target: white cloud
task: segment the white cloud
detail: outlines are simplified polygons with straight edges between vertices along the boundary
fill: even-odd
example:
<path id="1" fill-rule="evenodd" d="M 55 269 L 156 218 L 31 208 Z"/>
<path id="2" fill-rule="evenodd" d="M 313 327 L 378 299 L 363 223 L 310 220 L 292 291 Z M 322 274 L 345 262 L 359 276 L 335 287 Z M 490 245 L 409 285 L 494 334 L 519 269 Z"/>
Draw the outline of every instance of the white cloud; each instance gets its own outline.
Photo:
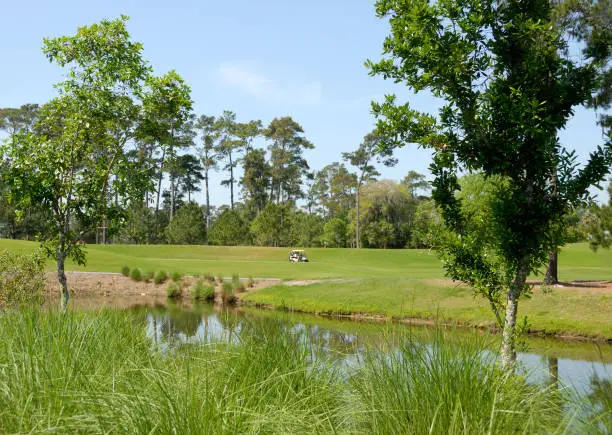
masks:
<path id="1" fill-rule="evenodd" d="M 310 105 L 319 104 L 322 99 L 322 86 L 320 82 L 316 81 L 302 81 L 296 80 L 281 82 L 272 79 L 252 69 L 239 64 L 233 63 L 225 62 L 220 64 L 219 69 L 219 77 L 223 83 L 233 86 L 254 97 L 264 100 L 281 103 L 304 105 Z"/>

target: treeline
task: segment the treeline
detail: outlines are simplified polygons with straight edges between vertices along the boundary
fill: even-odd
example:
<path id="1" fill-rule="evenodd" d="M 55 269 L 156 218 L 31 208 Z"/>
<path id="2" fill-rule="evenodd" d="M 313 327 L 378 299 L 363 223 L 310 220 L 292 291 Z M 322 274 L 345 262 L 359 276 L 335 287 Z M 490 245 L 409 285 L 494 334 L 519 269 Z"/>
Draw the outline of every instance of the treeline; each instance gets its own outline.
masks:
<path id="1" fill-rule="evenodd" d="M 218 117 L 185 113 L 183 121 L 172 126 L 155 105 L 142 109 L 148 115 L 126 155 L 145 176 L 141 196 L 118 202 L 119 193 L 109 189 L 106 195 L 109 204 L 115 203 L 121 218 L 93 221 L 84 214 L 73 216 L 72 226 L 84 243 L 147 243 L 328 247 L 407 248 L 431 248 L 440 245 L 445 230 L 439 212 L 429 194 L 431 187 L 423 175 L 411 170 L 402 181 L 382 179 L 373 162 L 390 166 L 396 163 L 392 157 L 376 155 L 380 139 L 370 133 L 353 153 L 343 153 L 341 162 L 334 162 L 317 171 L 311 171 L 303 151 L 314 148 L 300 125 L 290 117 L 275 118 L 265 128 L 259 120 L 237 122 L 235 113 L 226 111 Z M 10 186 L 0 183 L 0 236 L 33 240 L 49 223 L 50 215 L 44 204 L 31 204 L 23 213 L 16 213 L 9 203 Z M 571 242 L 588 240 L 594 248 L 610 245 L 612 221 L 611 205 L 595 206 L 577 210 L 566 218 L 566 241 Z M 27 104 L 17 108 L 0 108 L 0 126 L 11 140 L 21 133 L 35 130 L 40 112 L 39 105 Z M 466 176 L 462 180 L 466 210 L 487 210 L 486 199 L 487 183 L 479 176 Z M 229 204 L 218 207 L 212 206 L 209 199 L 210 177 L 212 170 L 226 175 L 221 184 L 229 189 Z M 193 199 L 194 193 L 204 191 L 205 204 L 197 204 Z M 255 146 L 264 139 L 265 149 Z M 10 163 L 3 158 L 2 169 Z M 159 130 L 171 136 L 165 139 Z"/>
<path id="2" fill-rule="evenodd" d="M 85 243 L 154 243 L 283 246 L 306 246 L 395 248 L 432 246 L 441 221 L 433 202 L 428 196 L 430 186 L 423 175 L 412 171 L 400 182 L 382 179 L 373 163 L 378 162 L 388 166 L 395 164 L 393 157 L 376 155 L 380 139 L 368 134 L 353 153 L 343 153 L 341 162 L 334 162 L 317 171 L 311 170 L 303 152 L 314 147 L 299 124 L 290 117 L 275 118 L 266 127 L 258 120 L 238 122 L 234 113 L 226 110 L 219 117 L 188 114 L 182 115 L 183 121 L 172 120 L 158 107 L 144 99 L 142 111 L 144 115 L 126 154 L 141 177 L 141 195 L 119 200 L 124 193 L 109 188 L 105 196 L 107 203 L 121 219 L 106 216 L 101 220 L 92 220 L 84 213 L 75 213 L 71 222 L 73 230 Z M 9 203 L 10 187 L 4 182 L 0 202 L 0 232 L 3 237 L 31 239 L 44 232 L 50 216 L 45 204 L 31 203 L 23 213 L 16 213 Z M 29 104 L 16 108 L 0 109 L 0 126 L 8 135 L 7 141 L 15 140 L 21 134 L 36 131 L 41 109 L 38 105 Z M 212 206 L 209 199 L 209 181 L 212 170 L 225 174 L 221 184 L 229 189 L 229 204 L 218 207 Z M 205 204 L 197 204 L 193 199 L 194 193 L 204 191 Z M 11 163 L 3 158 L 3 170 Z M 259 149 L 254 143 L 264 143 Z"/>

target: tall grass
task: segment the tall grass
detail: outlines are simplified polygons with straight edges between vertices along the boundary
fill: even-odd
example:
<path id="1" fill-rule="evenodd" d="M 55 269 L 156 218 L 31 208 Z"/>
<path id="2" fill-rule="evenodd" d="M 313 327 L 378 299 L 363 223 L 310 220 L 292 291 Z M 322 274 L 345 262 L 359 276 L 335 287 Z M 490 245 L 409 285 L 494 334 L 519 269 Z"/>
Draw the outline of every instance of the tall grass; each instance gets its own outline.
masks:
<path id="1" fill-rule="evenodd" d="M 250 432 L 273 433 L 490 433 L 588 431 L 593 428 L 577 426 L 581 419 L 565 419 L 562 397 L 555 391 L 529 386 L 519 377 L 506 378 L 500 373 L 479 344 L 471 342 L 460 346 L 444 342 L 443 337 L 426 346 L 413 343 L 408 336 L 393 352 L 364 352 L 354 364 L 345 365 L 319 351 L 304 330 L 287 327 L 284 322 L 241 321 L 239 327 L 231 313 L 221 321 L 225 325 L 234 325 L 239 334 L 198 345 L 184 344 L 172 347 L 158 345 L 146 336 L 147 315 L 112 311 L 58 314 L 46 312 L 27 311 L 0 314 L 0 432 L 129 433 L 235 433 Z"/>
<path id="2" fill-rule="evenodd" d="M 98 314 L 68 313 L 65 317 L 57 314 L 29 312 L 0 315 L 0 432 L 43 432 L 182 433 L 269 432 L 282 433 L 318 431 L 327 432 L 341 425 L 340 404 L 337 395 L 337 376 L 320 362 L 312 360 L 306 345 L 286 334 L 253 324 L 257 332 L 235 344 L 213 342 L 203 346 L 184 346 L 176 352 L 160 352 L 145 335 L 144 319 L 109 310 Z"/>
<path id="3" fill-rule="evenodd" d="M 554 431 L 563 427 L 563 396 L 558 391 L 528 384 L 520 376 L 505 376 L 500 370 L 492 354 L 483 352 L 484 344 L 477 340 L 447 341 L 441 331 L 436 331 L 428 345 L 415 342 L 405 341 L 393 352 L 371 352 L 366 354 L 360 367 L 351 375 L 350 382 L 355 392 L 354 408 L 359 410 L 356 416 L 362 426 L 372 433 L 536 433 Z"/>

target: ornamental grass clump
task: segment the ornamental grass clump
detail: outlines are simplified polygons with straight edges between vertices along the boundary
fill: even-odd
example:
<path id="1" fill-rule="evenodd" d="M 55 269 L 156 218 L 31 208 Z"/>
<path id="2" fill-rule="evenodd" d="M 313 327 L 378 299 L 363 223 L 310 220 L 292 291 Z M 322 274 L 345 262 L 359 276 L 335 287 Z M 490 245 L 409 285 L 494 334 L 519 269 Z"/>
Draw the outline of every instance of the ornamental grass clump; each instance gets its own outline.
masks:
<path id="1" fill-rule="evenodd" d="M 557 432 L 561 427 L 563 394 L 551 388 L 543 388 L 539 385 L 529 385 L 522 377 L 503 375 L 495 355 L 485 351 L 484 339 L 473 337 L 461 340 L 446 340 L 442 331 L 436 331 L 426 343 L 415 342 L 406 337 L 402 338 L 398 347 L 391 352 L 369 350 L 349 377 L 354 402 L 352 407 L 361 410 L 355 415 L 359 426 L 367 433 L 525 433 Z"/>
<path id="2" fill-rule="evenodd" d="M 135 268 L 130 271 L 130 275 L 131 279 L 138 282 L 142 280 L 143 278 L 143 274 L 140 268 Z"/>
<path id="3" fill-rule="evenodd" d="M 173 299 L 179 298 L 182 297 L 182 286 L 177 282 L 171 282 L 167 289 L 167 297 Z"/>
<path id="4" fill-rule="evenodd" d="M 126 277 L 128 277 L 130 274 L 130 267 L 126 266 L 123 266 L 121 269 L 121 274 Z"/>
<path id="5" fill-rule="evenodd" d="M 156 272 L 153 279 L 154 279 L 155 284 L 161 284 L 167 281 L 168 280 L 168 276 L 166 272 L 162 270 Z"/>
<path id="6" fill-rule="evenodd" d="M 245 290 L 245 286 L 243 282 L 241 280 L 238 274 L 233 274 L 232 277 L 232 287 L 235 292 L 241 292 Z"/>
<path id="7" fill-rule="evenodd" d="M 222 292 L 225 298 L 230 298 L 234 296 L 234 287 L 232 283 L 230 282 L 223 282 L 222 287 Z"/>
<path id="8" fill-rule="evenodd" d="M 253 288 L 255 285 L 255 281 L 252 276 L 249 276 L 247 282 L 247 287 L 249 288 Z"/>
<path id="9" fill-rule="evenodd" d="M 172 281 L 176 282 L 180 281 L 183 277 L 184 276 L 180 273 L 175 271 L 175 272 L 172 273 L 171 277 Z"/>
<path id="10" fill-rule="evenodd" d="M 342 414 L 341 378 L 327 359 L 311 355 L 306 340 L 277 326 L 258 323 L 243 326 L 250 331 L 242 339 L 208 338 L 205 346 L 184 344 L 170 351 L 161 352 L 147 335 L 146 319 L 138 314 L 109 310 L 97 313 L 69 312 L 65 315 L 47 312 L 25 312 L 0 318 L 0 432 L 11 433 L 321 433 L 351 431 Z M 230 314 L 224 325 L 236 317 Z M 170 332 L 179 325 L 170 324 Z"/>
<path id="11" fill-rule="evenodd" d="M 199 301 L 208 300 L 213 300 L 215 287 L 209 284 L 207 284 L 202 280 L 198 280 L 192 290 L 192 298 L 195 300 L 201 300 Z"/>

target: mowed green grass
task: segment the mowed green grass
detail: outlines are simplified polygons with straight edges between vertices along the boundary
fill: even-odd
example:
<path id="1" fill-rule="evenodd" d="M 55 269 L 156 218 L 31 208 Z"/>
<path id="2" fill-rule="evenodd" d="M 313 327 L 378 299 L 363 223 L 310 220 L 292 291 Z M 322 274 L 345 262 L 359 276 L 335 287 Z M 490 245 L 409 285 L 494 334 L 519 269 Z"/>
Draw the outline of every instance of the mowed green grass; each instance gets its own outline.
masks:
<path id="1" fill-rule="evenodd" d="M 251 276 L 260 278 L 299 279 L 316 279 L 358 277 L 400 277 L 429 278 L 442 277 L 443 273 L 441 265 L 435 253 L 424 250 L 368 250 L 319 248 L 305 250 L 312 262 L 306 263 L 292 263 L 288 261 L 289 248 L 230 247 L 208 246 L 138 245 L 87 245 L 87 264 L 84 268 L 68 262 L 67 269 L 74 270 L 104 272 L 119 272 L 122 266 L 139 267 L 145 270 L 165 270 L 169 272 L 176 271 L 185 274 L 208 274 L 228 276 L 238 272 L 242 277 Z M 17 241 L 0 239 L 0 249 L 8 249 L 14 251 L 34 251 L 38 245 L 33 242 Z M 49 261 L 48 266 L 49 270 L 53 270 L 54 264 Z"/>
<path id="2" fill-rule="evenodd" d="M 140 245 L 91 245 L 87 247 L 88 261 L 86 268 L 70 264 L 67 269 L 104 272 L 119 272 L 122 266 L 139 267 L 145 270 L 163 270 L 188 274 L 210 274 L 225 276 L 237 273 L 244 277 L 273 278 L 290 280 L 340 279 L 303 286 L 276 286 L 243 296 L 246 302 L 313 313 L 340 314 L 357 314 L 403 318 L 436 319 L 473 325 L 488 325 L 493 323 L 493 317 L 487 304 L 480 298 L 475 297 L 471 289 L 445 280 L 441 264 L 434 252 L 422 250 L 307 249 L 311 262 L 297 264 L 288 262 L 288 248 Z M 532 299 L 521 301 L 520 316 L 527 315 L 532 329 L 555 334 L 573 334 L 612 339 L 612 300 L 610 293 L 593 289 L 571 289 L 555 288 L 550 292 L 536 291 Z M 585 243 L 565 246 L 559 257 L 559 276 L 562 281 L 578 280 L 591 281 L 612 280 L 612 250 L 602 250 L 594 254 Z M 16 251 L 31 251 L 37 248 L 37 243 L 0 239 L 0 248 Z M 48 267 L 51 271 L 55 264 L 48 262 Z"/>
<path id="3" fill-rule="evenodd" d="M 388 250 L 312 248 L 306 250 L 311 263 L 288 263 L 288 248 L 153 245 L 87 245 L 87 264 L 84 268 L 68 262 L 67 269 L 72 270 L 106 272 L 119 272 L 122 266 L 137 267 L 145 269 L 175 271 L 186 274 L 198 274 L 205 273 L 229 275 L 236 273 L 246 276 L 278 278 L 283 279 L 308 279 L 393 277 L 427 279 L 444 277 L 444 272 L 435 252 L 426 250 Z M 577 280 L 612 280 L 612 250 L 601 250 L 594 254 L 585 243 L 565 246 L 559 257 L 559 276 L 562 281 Z M 31 252 L 38 248 L 38 244 L 34 242 L 0 239 L 0 249 L 23 252 Z M 50 260 L 47 267 L 51 270 L 56 266 Z"/>

